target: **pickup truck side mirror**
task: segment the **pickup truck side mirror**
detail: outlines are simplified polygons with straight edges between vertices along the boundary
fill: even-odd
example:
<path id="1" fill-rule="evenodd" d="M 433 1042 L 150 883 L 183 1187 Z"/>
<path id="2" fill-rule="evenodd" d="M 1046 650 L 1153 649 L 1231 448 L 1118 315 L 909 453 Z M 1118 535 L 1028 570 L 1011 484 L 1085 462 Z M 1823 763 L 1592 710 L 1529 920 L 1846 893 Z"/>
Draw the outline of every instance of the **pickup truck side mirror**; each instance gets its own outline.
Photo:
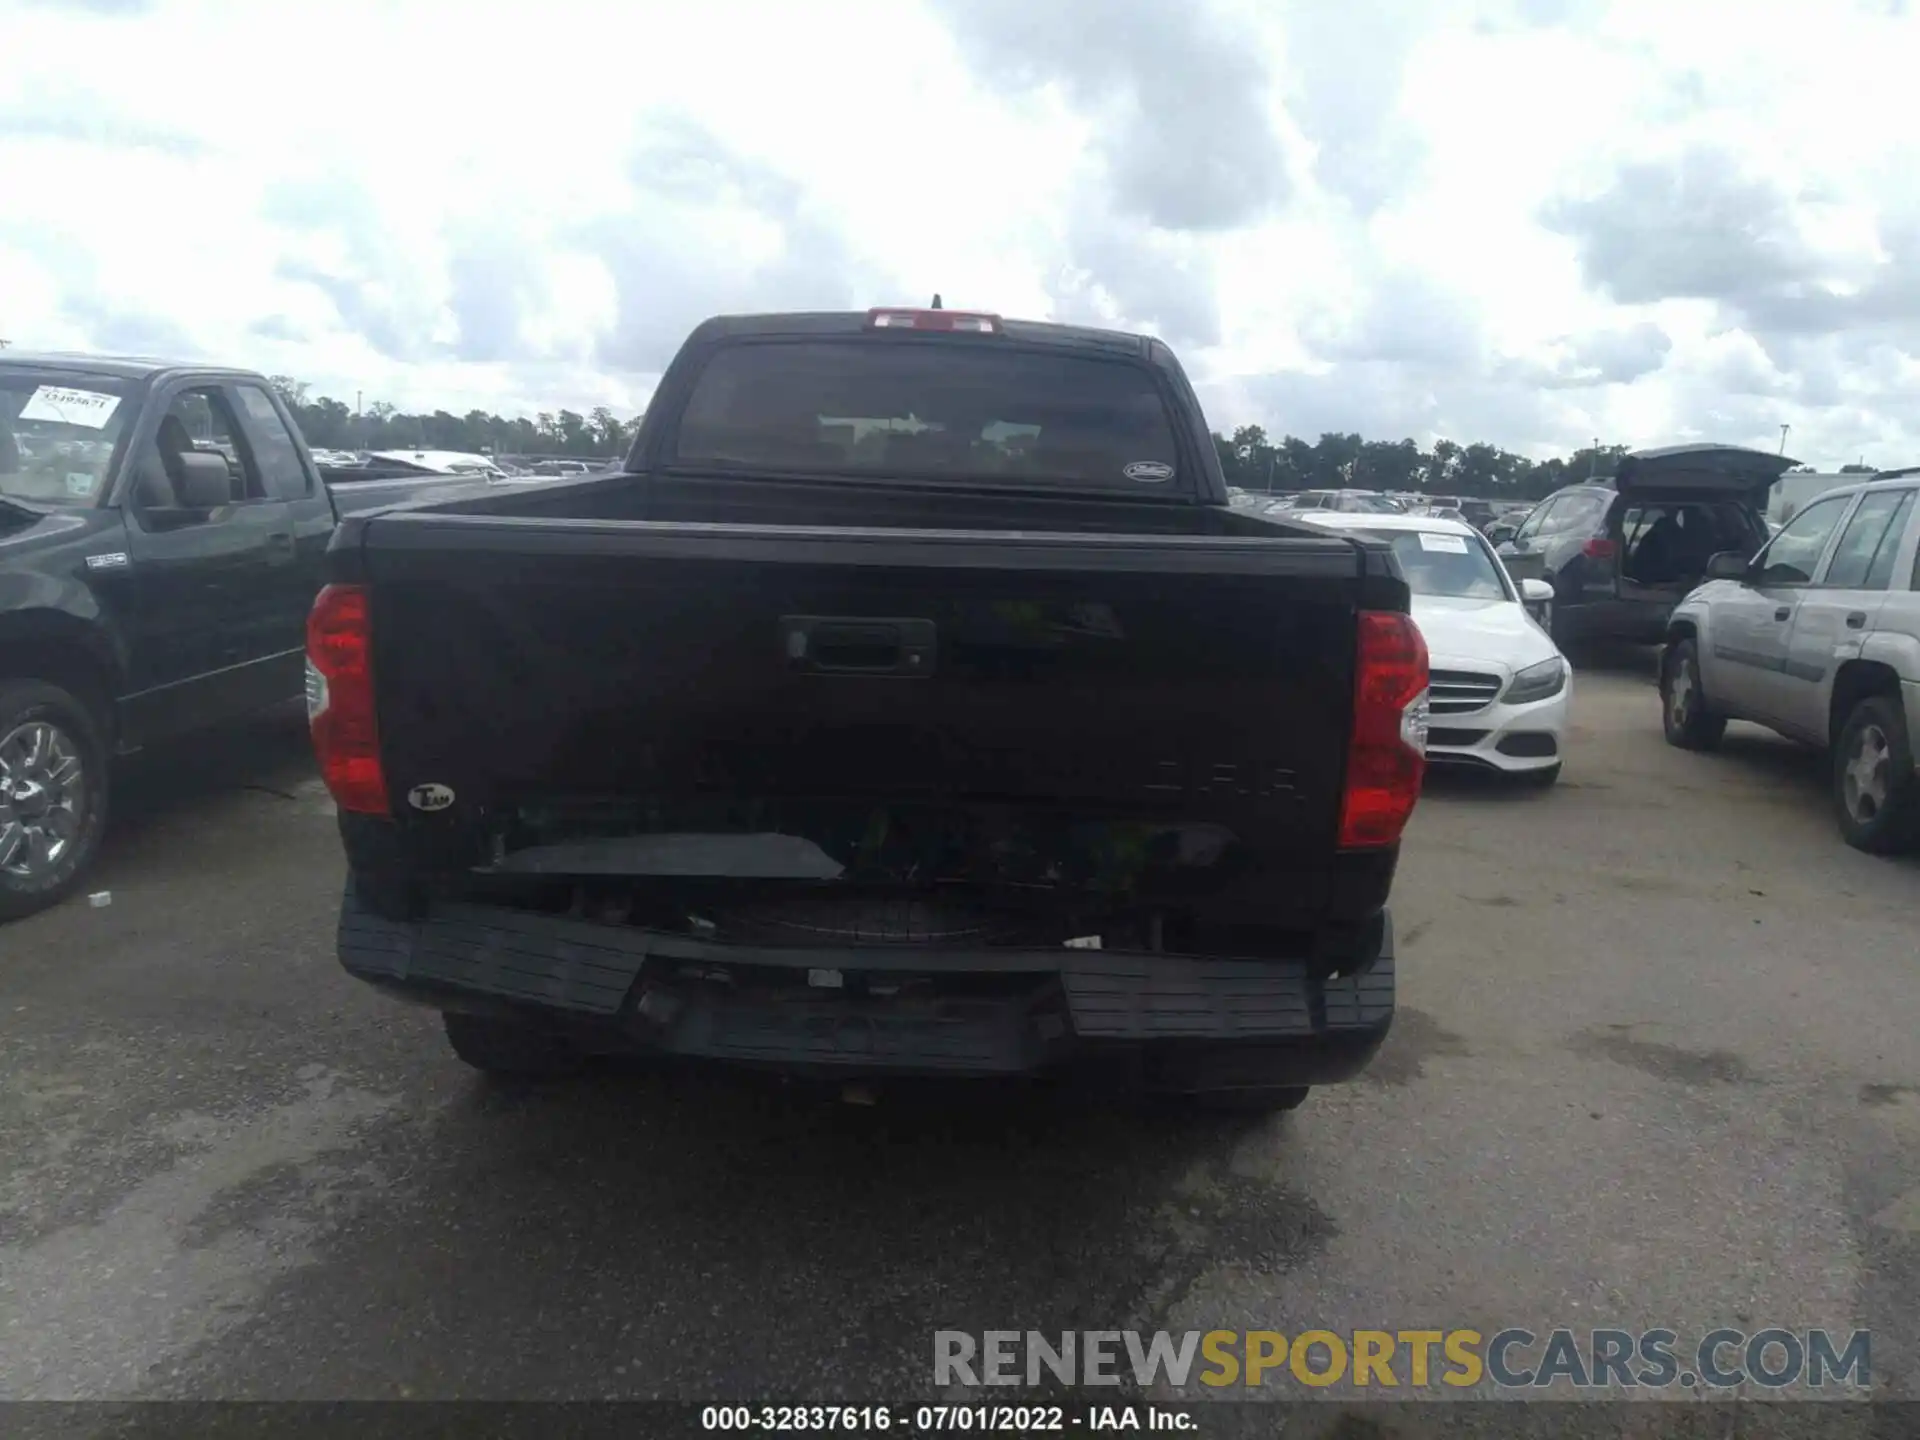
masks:
<path id="1" fill-rule="evenodd" d="M 189 509 L 208 510 L 232 504 L 234 500 L 233 477 L 231 466 L 223 454 L 195 451 L 177 455 L 176 487 L 181 505 Z"/>
<path id="2" fill-rule="evenodd" d="M 1510 545 L 1517 531 L 1517 527 L 1510 523 L 1498 521 L 1490 522 L 1484 532 L 1489 540 L 1497 546 Z"/>
<path id="3" fill-rule="evenodd" d="M 1741 551 L 1722 551 L 1711 556 L 1706 566 L 1706 577 L 1711 580 L 1727 580 L 1744 581 L 1748 578 L 1751 567 L 1751 558 Z"/>

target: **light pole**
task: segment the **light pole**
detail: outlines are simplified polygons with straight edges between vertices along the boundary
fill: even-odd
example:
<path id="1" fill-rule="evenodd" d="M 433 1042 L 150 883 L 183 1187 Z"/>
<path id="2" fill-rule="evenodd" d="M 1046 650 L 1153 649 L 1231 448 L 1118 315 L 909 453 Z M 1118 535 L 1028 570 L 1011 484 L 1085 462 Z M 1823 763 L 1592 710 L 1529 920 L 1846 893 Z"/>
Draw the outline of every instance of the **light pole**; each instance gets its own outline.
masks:
<path id="1" fill-rule="evenodd" d="M 1780 426 L 1781 433 L 1778 454 L 1784 457 L 1784 452 L 1790 428 L 1790 424 L 1783 422 Z"/>

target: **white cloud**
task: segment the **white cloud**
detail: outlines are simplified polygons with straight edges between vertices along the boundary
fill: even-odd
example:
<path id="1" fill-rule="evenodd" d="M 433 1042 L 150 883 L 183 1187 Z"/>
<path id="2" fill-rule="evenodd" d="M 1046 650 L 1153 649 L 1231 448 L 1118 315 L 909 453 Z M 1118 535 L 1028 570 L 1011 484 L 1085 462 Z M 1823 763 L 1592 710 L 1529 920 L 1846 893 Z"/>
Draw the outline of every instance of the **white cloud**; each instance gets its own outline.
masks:
<path id="1" fill-rule="evenodd" d="M 1375 0 L 1343 6 L 1246 0 L 845 0 L 603 4 L 600 0 L 335 0 L 322 20 L 236 0 L 0 0 L 0 333 L 20 347 L 179 349 L 308 378 L 319 391 L 450 409 L 638 408 L 681 333 L 710 311 L 922 300 L 1158 330 L 1179 345 L 1220 426 L 1457 438 L 1544 452 L 1601 437 L 1643 444 L 1703 433 L 1767 444 L 1790 422 L 1795 451 L 1819 462 L 1920 458 L 1920 423 L 1903 398 L 1920 353 L 1920 211 L 1907 184 L 1918 143 L 1903 123 L 1902 82 L 1920 60 L 1920 21 L 1893 4 L 1706 0 Z"/>

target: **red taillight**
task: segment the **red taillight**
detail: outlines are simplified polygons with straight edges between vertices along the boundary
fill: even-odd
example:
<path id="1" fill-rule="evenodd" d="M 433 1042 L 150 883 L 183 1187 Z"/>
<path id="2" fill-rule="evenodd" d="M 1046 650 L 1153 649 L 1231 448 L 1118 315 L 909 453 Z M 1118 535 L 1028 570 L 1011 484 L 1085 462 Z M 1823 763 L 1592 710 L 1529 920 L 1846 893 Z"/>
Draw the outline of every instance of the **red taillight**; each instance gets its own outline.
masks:
<path id="1" fill-rule="evenodd" d="M 868 328 L 909 329 L 931 332 L 1001 334 L 1001 322 L 998 316 L 986 313 L 931 310 L 874 308 L 868 312 L 867 322 Z"/>
<path id="2" fill-rule="evenodd" d="M 1589 558 L 1599 560 L 1612 559 L 1616 553 L 1616 546 L 1614 541 L 1608 538 L 1597 537 L 1588 539 L 1583 546 L 1582 553 Z"/>
<path id="3" fill-rule="evenodd" d="M 1355 700 L 1338 841 L 1341 848 L 1381 847 L 1396 843 L 1415 806 L 1423 779 L 1428 721 L 1429 660 L 1424 640 L 1409 614 L 1367 611 L 1359 614 Z"/>
<path id="4" fill-rule="evenodd" d="M 372 673 L 370 607 L 365 587 L 332 583 L 321 590 L 310 611 L 307 627 L 307 703 L 312 740 L 325 783 L 341 810 L 372 814 L 389 814 L 388 794 L 380 758 Z"/>

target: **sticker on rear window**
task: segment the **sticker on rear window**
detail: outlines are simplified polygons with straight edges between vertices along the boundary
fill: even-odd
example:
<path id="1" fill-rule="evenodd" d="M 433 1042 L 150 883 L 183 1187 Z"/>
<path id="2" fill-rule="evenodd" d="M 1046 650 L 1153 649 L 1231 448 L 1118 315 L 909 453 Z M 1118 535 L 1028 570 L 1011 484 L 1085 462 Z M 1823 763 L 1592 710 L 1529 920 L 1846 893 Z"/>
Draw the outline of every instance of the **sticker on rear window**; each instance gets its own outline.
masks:
<path id="1" fill-rule="evenodd" d="M 1162 483 L 1172 478 L 1175 472 L 1173 466 L 1161 462 L 1149 461 L 1134 461 L 1124 467 L 1123 473 L 1128 479 L 1142 483 Z"/>
<path id="2" fill-rule="evenodd" d="M 1468 553 L 1468 546 L 1465 537 L 1447 534 L 1428 532 L 1419 532 L 1419 542 L 1422 549 L 1431 552 L 1462 554 Z"/>
<path id="3" fill-rule="evenodd" d="M 46 385 L 38 387 L 19 412 L 18 419 L 62 423 L 93 429 L 103 429 L 112 417 L 120 402 L 120 397 L 99 392 Z"/>

